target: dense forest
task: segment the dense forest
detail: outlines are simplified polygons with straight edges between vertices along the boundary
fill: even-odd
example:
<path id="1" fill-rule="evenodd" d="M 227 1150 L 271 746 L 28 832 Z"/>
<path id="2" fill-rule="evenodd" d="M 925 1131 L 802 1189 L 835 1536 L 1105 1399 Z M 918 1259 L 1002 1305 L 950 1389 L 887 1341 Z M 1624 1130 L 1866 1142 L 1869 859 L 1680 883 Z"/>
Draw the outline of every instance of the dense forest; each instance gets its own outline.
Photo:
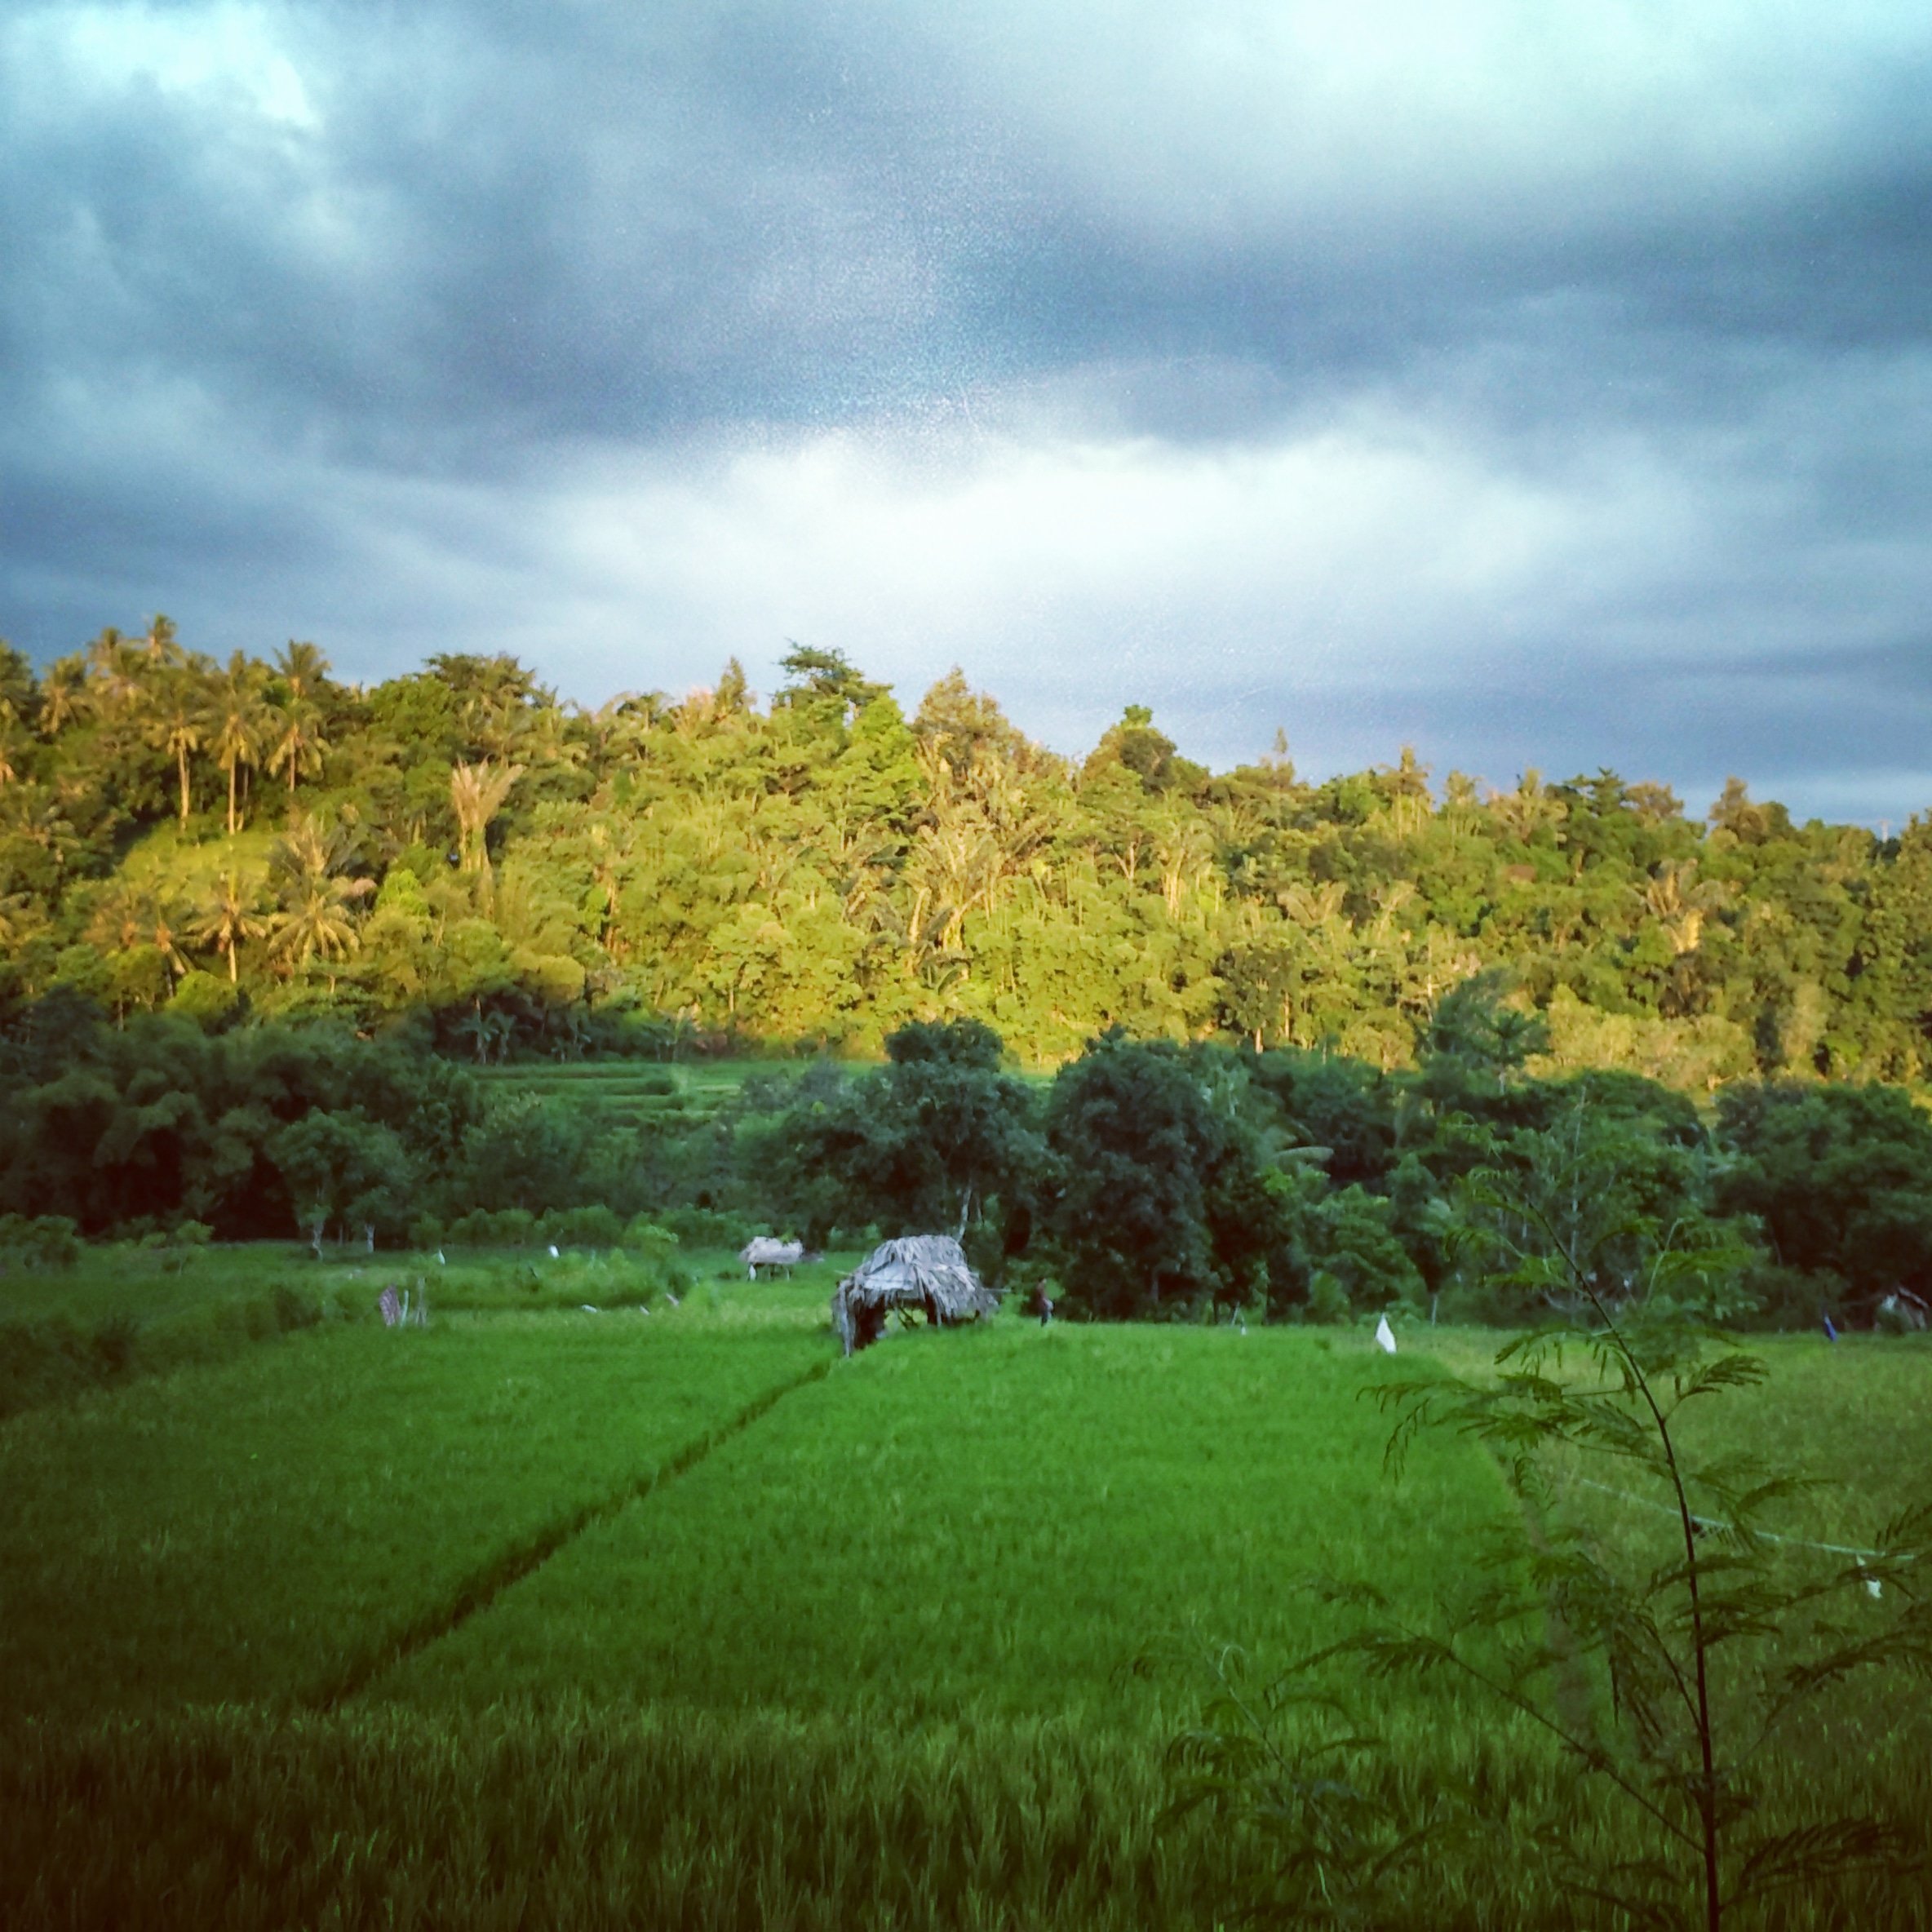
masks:
<path id="1" fill-rule="evenodd" d="M 1792 822 L 1734 780 L 1700 822 L 1664 787 L 1604 773 L 1551 783 L 1526 772 L 1504 791 L 1451 772 L 1438 785 L 1407 751 L 1389 767 L 1310 782 L 1281 754 L 1220 775 L 1185 759 L 1137 707 L 1079 761 L 1035 746 L 956 671 L 928 691 L 913 715 L 834 651 L 794 649 L 782 689 L 760 709 L 734 663 L 713 690 L 567 706 L 511 658 L 443 654 L 421 671 L 364 689 L 339 683 L 312 645 L 212 663 L 157 618 L 139 637 L 110 631 L 38 674 L 17 651 L 0 655 L 0 993 L 18 1003 L 68 989 L 117 1018 L 166 1008 L 202 1022 L 335 1015 L 363 1032 L 414 1015 L 444 1050 L 481 1061 L 761 1039 L 872 1056 L 906 1022 L 964 1016 L 991 1025 L 1024 1062 L 1059 1063 L 1109 1026 L 1144 1037 L 1330 1049 L 1390 1070 L 1411 1066 L 1444 992 L 1486 968 L 1507 973 L 1514 1003 L 1544 1030 L 1533 1072 L 1626 1069 L 1693 1092 L 1750 1076 L 1918 1080 L 1932 1052 L 1932 821 L 1881 841 L 1863 829 Z"/>
<path id="2" fill-rule="evenodd" d="M 1536 1079 L 1524 1066 L 1540 1036 L 1490 973 L 1460 982 L 1440 1000 L 1413 1069 L 1394 1071 L 1315 1050 L 1095 1036 L 1046 1083 L 1012 1070 L 998 1035 L 972 1018 L 907 1025 L 876 1066 L 815 1057 L 745 1081 L 720 1109 L 688 1111 L 671 1069 L 654 1070 L 663 1106 L 618 1114 L 588 1095 L 540 1093 L 433 1052 L 420 1029 L 362 1039 L 334 1021 L 205 1029 L 176 1015 L 135 1015 L 117 1026 L 61 991 L 16 1011 L 0 1037 L 0 1267 L 70 1259 L 76 1231 L 166 1243 L 267 1236 L 414 1247 L 713 1248 L 773 1229 L 844 1247 L 905 1232 L 956 1231 L 986 1277 L 1008 1292 L 1048 1292 L 1070 1310 L 1107 1318 L 1230 1315 L 1332 1322 L 1389 1310 L 1517 1322 L 1545 1309 L 1549 1259 L 1572 1256 L 1606 1299 L 1650 1298 L 1690 1270 L 1705 1314 L 1726 1320 L 1916 1322 L 1932 1293 L 1932 1118 L 1896 1087 L 1815 1081 L 1736 1083 L 1710 1108 L 1628 1071 Z"/>
<path id="3" fill-rule="evenodd" d="M 1438 794 L 1416 760 L 1310 785 L 1285 756 L 1213 776 L 1132 709 L 1077 764 L 1035 747 L 955 671 L 913 713 L 833 652 L 793 649 L 782 689 L 760 710 L 733 666 L 713 691 L 572 710 L 511 658 L 452 656 L 367 690 L 339 685 L 313 645 L 212 666 L 157 621 L 36 672 L 15 652 L 0 660 L 0 1265 L 56 1261 L 78 1233 L 163 1240 L 308 1236 L 388 1244 L 736 1244 L 751 1229 L 787 1228 L 816 1244 L 955 1228 L 992 1279 L 1094 1315 L 1347 1318 L 1390 1307 L 1509 1320 L 1531 1313 L 1554 1255 L 1619 1297 L 1694 1276 L 1729 1318 L 1912 1318 L 1932 1291 L 1932 1120 L 1906 1093 L 1932 1054 L 1932 822 L 1892 839 L 1790 819 L 1733 782 L 1701 824 L 1657 786 L 1601 775 L 1491 793 L 1453 772 Z M 755 1044 L 797 1060 L 696 1112 L 669 1066 L 628 1114 L 502 1075 L 520 1063 L 686 1060 Z"/>
<path id="4" fill-rule="evenodd" d="M 760 710 L 734 665 L 712 691 L 569 708 L 511 658 L 450 655 L 370 689 L 342 685 L 312 645 L 212 665 L 159 620 L 36 673 L 16 652 L 0 665 L 0 1264 L 44 1265 L 82 1234 L 172 1241 L 277 1236 L 410 1244 L 720 1246 L 779 1226 L 818 1243 L 953 1228 L 994 1279 L 1096 1316 L 1256 1314 L 1337 1321 L 1385 1308 L 1516 1320 L 1530 1313 L 1528 1248 L 1572 1256 L 1613 1298 L 1644 1292 L 1695 1257 L 1727 1319 L 1910 1318 L 1932 1293 L 1932 1119 L 1906 1092 L 1932 1055 L 1932 821 L 1892 839 L 1790 818 L 1733 782 L 1701 823 L 1664 789 L 1605 773 L 1496 792 L 1452 773 L 1437 791 L 1416 761 L 1310 784 L 1282 756 L 1219 776 L 1192 764 L 1135 707 L 1079 763 L 1035 747 L 955 672 L 912 716 L 835 653 L 795 649 L 782 689 Z M 643 1111 L 544 1092 L 505 1064 L 685 1059 L 757 1044 L 796 1060 L 696 1112 L 668 1067 Z"/>

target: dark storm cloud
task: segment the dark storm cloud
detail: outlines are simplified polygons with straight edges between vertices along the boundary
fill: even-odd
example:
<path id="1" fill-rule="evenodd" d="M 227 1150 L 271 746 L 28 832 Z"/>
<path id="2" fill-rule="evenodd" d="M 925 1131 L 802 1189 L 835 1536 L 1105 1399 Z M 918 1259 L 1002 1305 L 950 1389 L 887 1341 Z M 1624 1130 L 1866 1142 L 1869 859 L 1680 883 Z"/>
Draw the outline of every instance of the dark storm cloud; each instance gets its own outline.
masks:
<path id="1" fill-rule="evenodd" d="M 1932 733 L 1932 626 L 1907 640 L 1842 654 L 1827 663 L 1789 651 L 1623 670 L 1614 665 L 1553 663 L 1531 654 L 1502 654 L 1461 665 L 1452 678 L 1398 686 L 1217 690 L 1177 682 L 1161 711 L 1169 729 L 1219 736 L 1225 720 L 1246 717 L 1282 728 L 1305 773 L 1394 762 L 1395 746 L 1411 743 L 1439 782 L 1453 766 L 1504 791 L 1533 769 L 1547 782 L 1615 768 L 1624 779 L 1669 782 L 1694 813 L 1704 812 L 1733 773 L 1751 778 L 1757 795 L 1813 800 L 1818 813 L 1860 821 L 1886 816 L 1883 800 L 1903 775 L 1922 773 Z M 1846 772 L 1844 747 L 1861 746 L 1860 771 Z"/>
<path id="2" fill-rule="evenodd" d="M 161 605 L 214 648 L 313 632 L 362 675 L 397 667 L 455 629 L 531 651 L 567 689 L 683 681 L 812 627 L 914 687 L 958 656 L 1035 728 L 1088 738 L 1124 700 L 1158 689 L 1211 756 L 1252 755 L 1288 709 L 1321 720 L 1320 751 L 1358 761 L 1412 735 L 1466 768 L 1616 764 L 1691 782 L 1733 767 L 1893 818 L 1932 800 L 1922 687 L 1872 667 L 1920 664 L 1932 569 L 1932 254 L 1922 237 L 1932 177 L 1932 32 L 1902 7 L 1778 16 L 1714 7 L 1567 23 L 1500 6 L 1449 24 L 1431 9 L 1072 5 L 1051 10 L 452 6 L 377 13 L 318 4 L 24 7 L 0 26 L 0 626 L 42 655 Z M 1504 659 L 1528 671 L 1503 729 L 1478 687 Z M 1786 654 L 1780 675 L 1727 671 L 1755 649 Z"/>

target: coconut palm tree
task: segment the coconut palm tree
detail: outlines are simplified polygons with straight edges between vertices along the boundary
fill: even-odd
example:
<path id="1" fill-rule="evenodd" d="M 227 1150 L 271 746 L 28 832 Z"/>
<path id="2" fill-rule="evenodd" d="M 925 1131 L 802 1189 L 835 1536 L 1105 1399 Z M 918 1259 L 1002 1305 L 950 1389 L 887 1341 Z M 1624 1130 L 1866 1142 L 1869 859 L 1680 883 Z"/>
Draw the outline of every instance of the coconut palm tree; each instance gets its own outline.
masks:
<path id="1" fill-rule="evenodd" d="M 49 667 L 42 680 L 42 701 L 38 727 L 43 736 L 54 739 L 69 724 L 85 716 L 92 707 L 86 664 L 78 653 L 60 659 Z"/>
<path id="2" fill-rule="evenodd" d="M 185 828 L 192 805 L 189 756 L 202 747 L 206 724 L 202 672 L 193 663 L 183 662 L 169 665 L 149 688 L 143 735 L 148 743 L 175 759 L 179 782 L 180 824 Z"/>
<path id="3" fill-rule="evenodd" d="M 277 653 L 273 661 L 275 672 L 293 698 L 314 702 L 320 698 L 328 682 L 330 662 L 313 642 L 290 640 L 286 648 Z"/>
<path id="4" fill-rule="evenodd" d="M 270 726 L 272 739 L 267 763 L 271 772 L 286 773 L 290 799 L 294 799 L 299 777 L 318 774 L 329 743 L 322 733 L 319 700 L 326 683 L 330 662 L 314 644 L 292 640 L 275 658 L 275 671 L 286 693 L 286 700 L 274 709 Z"/>
<path id="5" fill-rule="evenodd" d="M 240 767 L 259 763 L 270 715 L 264 693 L 264 670 L 237 649 L 233 653 L 225 669 L 215 676 L 206 695 L 209 747 L 228 780 L 228 833 L 232 838 L 238 830 L 237 775 Z"/>
<path id="6" fill-rule="evenodd" d="M 86 659 L 104 708 L 112 713 L 126 711 L 137 702 L 144 689 L 147 668 L 137 642 L 126 637 L 112 626 L 104 627 L 86 648 Z"/>
<path id="7" fill-rule="evenodd" d="M 88 942 L 106 951 L 128 951 L 142 943 L 157 912 L 152 896 L 139 887 L 119 881 L 110 884 L 95 901 L 82 935 Z"/>
<path id="8" fill-rule="evenodd" d="M 1543 785 L 1539 771 L 1528 768 L 1520 775 L 1518 787 L 1513 793 L 1492 795 L 1487 804 L 1493 821 L 1506 836 L 1527 844 L 1544 827 L 1560 824 L 1568 814 L 1566 802 Z"/>
<path id="9" fill-rule="evenodd" d="M 46 853 L 57 873 L 64 871 L 68 859 L 81 844 L 76 827 L 66 813 L 64 796 L 50 800 L 42 799 L 28 808 L 18 822 L 20 834 Z"/>
<path id="10" fill-rule="evenodd" d="M 179 666 L 186 662 L 174 623 L 164 614 L 156 614 L 144 637 L 139 640 L 137 647 L 148 665 L 159 670 Z"/>
<path id="11" fill-rule="evenodd" d="M 1737 888 L 1731 881 L 1697 881 L 1698 859 L 1662 860 L 1642 891 L 1644 908 L 1664 932 L 1674 955 L 1680 957 L 1697 950 L 1707 918 L 1727 904 Z"/>
<path id="12" fill-rule="evenodd" d="M 326 834 L 313 818 L 300 818 L 270 851 L 270 868 L 279 884 L 280 909 L 271 919 L 270 955 L 291 973 L 317 954 L 329 962 L 356 950 L 361 938 L 350 914 L 354 903 L 374 891 L 372 880 L 348 875 L 347 869 L 357 855 L 354 839 L 339 827 Z"/>
<path id="13" fill-rule="evenodd" d="M 237 874 L 232 871 L 197 910 L 197 919 L 188 933 L 193 943 L 211 947 L 225 956 L 232 985 L 238 980 L 237 952 L 241 943 L 264 936 L 271 930 L 269 919 L 261 916 L 259 887 L 254 880 L 244 889 Z"/>
<path id="14" fill-rule="evenodd" d="M 153 908 L 149 941 L 172 973 L 178 977 L 189 971 L 189 963 L 177 945 L 176 910 L 157 902 Z"/>
<path id="15" fill-rule="evenodd" d="M 320 773 L 323 753 L 328 749 L 314 705 L 304 698 L 291 698 L 288 703 L 273 707 L 268 721 L 272 736 L 267 761 L 270 773 L 286 773 L 290 800 L 295 795 L 299 775 L 314 776 Z"/>

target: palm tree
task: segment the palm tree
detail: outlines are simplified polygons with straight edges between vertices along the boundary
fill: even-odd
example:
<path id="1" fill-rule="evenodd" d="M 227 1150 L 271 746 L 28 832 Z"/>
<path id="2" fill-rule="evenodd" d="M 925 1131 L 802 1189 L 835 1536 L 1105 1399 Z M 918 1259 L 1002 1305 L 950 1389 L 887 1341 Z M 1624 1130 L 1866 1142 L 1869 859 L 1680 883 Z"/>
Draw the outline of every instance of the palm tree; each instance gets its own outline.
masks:
<path id="1" fill-rule="evenodd" d="M 328 962 L 357 950 L 361 939 L 350 915 L 354 902 L 374 891 L 371 880 L 348 876 L 346 869 L 357 855 L 354 840 L 339 827 L 326 835 L 312 818 L 301 818 L 270 851 L 270 867 L 280 881 L 280 909 L 271 919 L 270 954 L 292 973 L 318 952 Z"/>
<path id="2" fill-rule="evenodd" d="M 147 635 L 139 641 L 139 649 L 148 663 L 154 668 L 167 668 L 179 666 L 186 660 L 178 640 L 176 627 L 172 621 L 163 614 L 157 614 L 151 623 Z"/>
<path id="3" fill-rule="evenodd" d="M 272 773 L 286 772 L 290 797 L 294 800 L 299 775 L 316 776 L 321 770 L 323 753 L 328 747 L 312 705 L 301 698 L 292 698 L 287 704 L 274 707 L 269 716 L 273 741 L 268 749 L 268 768 Z"/>
<path id="4" fill-rule="evenodd" d="M 317 953 L 329 962 L 356 950 L 361 941 L 349 911 L 354 902 L 374 889 L 371 880 L 312 875 L 283 892 L 281 909 L 273 916 L 270 953 L 288 971 L 297 969 Z"/>
<path id="5" fill-rule="evenodd" d="M 86 655 L 106 707 L 111 711 L 125 711 L 138 700 L 144 688 L 146 669 L 138 645 L 110 626 L 104 628 L 88 646 Z"/>
<path id="6" fill-rule="evenodd" d="M 1539 771 L 1529 768 L 1522 773 L 1515 792 L 1492 795 L 1488 804 L 1492 818 L 1506 835 L 1527 844 L 1544 826 L 1562 823 L 1567 813 L 1566 804 L 1542 785 Z"/>
<path id="7" fill-rule="evenodd" d="M 1642 892 L 1645 909 L 1664 929 L 1674 955 L 1680 958 L 1697 950 L 1708 916 L 1725 906 L 1737 888 L 1731 881 L 1697 881 L 1698 859 L 1691 857 L 1680 861 L 1664 860 Z"/>
<path id="8" fill-rule="evenodd" d="M 1392 770 L 1380 767 L 1377 773 L 1381 789 L 1389 801 L 1389 812 L 1394 831 L 1398 839 L 1413 835 L 1427 821 L 1432 809 L 1429 769 L 1420 766 L 1413 746 L 1402 746 L 1398 765 Z"/>
<path id="9" fill-rule="evenodd" d="M 157 903 L 153 911 L 151 942 L 172 973 L 178 977 L 189 971 L 189 964 L 177 946 L 174 915 L 169 908 Z"/>
<path id="10" fill-rule="evenodd" d="M 180 824 L 185 829 L 191 808 L 189 754 L 202 747 L 206 720 L 202 672 L 195 664 L 184 662 L 169 666 L 152 690 L 144 736 L 149 744 L 175 758 L 179 778 Z"/>
<path id="11" fill-rule="evenodd" d="M 542 705 L 530 718 L 526 737 L 529 755 L 539 765 L 572 768 L 583 766 L 590 756 L 585 730 L 589 720 L 579 709 L 570 714 L 552 700 Z"/>
<path id="12" fill-rule="evenodd" d="M 69 857 L 78 849 L 81 842 L 75 826 L 65 813 L 64 797 L 41 802 L 31 808 L 18 825 L 21 835 L 47 853 L 57 873 L 63 872 Z"/>
<path id="13" fill-rule="evenodd" d="M 312 703 L 319 698 L 327 682 L 330 666 L 328 659 L 314 643 L 290 640 L 286 648 L 277 654 L 273 667 L 293 699 Z"/>
<path id="14" fill-rule="evenodd" d="M 264 669 L 237 649 L 233 653 L 226 669 L 216 675 L 206 694 L 206 711 L 210 750 L 228 779 L 228 834 L 232 838 L 239 828 L 237 806 L 237 770 L 243 764 L 254 765 L 260 760 L 269 713 L 263 693 Z"/>
<path id="15" fill-rule="evenodd" d="M 294 798 L 299 775 L 317 775 L 328 744 L 321 729 L 318 699 L 327 681 L 328 661 L 314 644 L 290 640 L 286 649 L 276 655 L 275 670 L 287 693 L 286 702 L 274 708 L 272 726 L 274 736 L 268 761 L 270 772 L 286 772 L 290 800 Z"/>
<path id="16" fill-rule="evenodd" d="M 42 703 L 38 727 L 43 735 L 52 739 L 92 707 L 86 665 L 78 653 L 55 661 L 42 679 Z"/>
<path id="17" fill-rule="evenodd" d="M 232 985 L 238 980 L 237 952 L 240 943 L 264 936 L 271 929 L 268 919 L 257 916 L 259 902 L 259 888 L 253 883 L 245 892 L 237 874 L 231 871 L 213 894 L 200 906 L 197 921 L 188 934 L 195 945 L 212 946 L 226 957 Z"/>
<path id="18" fill-rule="evenodd" d="M 143 942 L 144 935 L 157 916 L 155 905 L 149 893 L 122 880 L 111 884 L 95 901 L 82 935 L 89 942 L 106 951 L 129 951 Z"/>
<path id="19" fill-rule="evenodd" d="M 472 766 L 459 760 L 450 773 L 451 806 L 459 825 L 463 870 L 489 871 L 490 865 L 485 835 L 488 826 L 500 809 L 508 792 L 526 768 L 513 764 L 496 767 L 487 758 Z"/>

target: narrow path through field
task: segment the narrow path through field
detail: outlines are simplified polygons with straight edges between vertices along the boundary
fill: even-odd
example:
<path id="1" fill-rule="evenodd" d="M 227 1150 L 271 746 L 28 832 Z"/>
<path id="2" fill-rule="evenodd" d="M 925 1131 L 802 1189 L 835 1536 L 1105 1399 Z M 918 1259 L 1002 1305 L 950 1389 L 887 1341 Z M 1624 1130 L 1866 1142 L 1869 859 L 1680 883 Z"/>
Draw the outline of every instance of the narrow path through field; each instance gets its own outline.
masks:
<path id="1" fill-rule="evenodd" d="M 724 1423 L 694 1438 L 643 1475 L 614 1492 L 545 1526 L 463 1580 L 445 1602 L 415 1619 L 401 1632 L 383 1640 L 299 1700 L 307 1708 L 328 1712 L 350 1700 L 381 1675 L 454 1631 L 474 1615 L 488 1609 L 502 1593 L 528 1577 L 586 1531 L 695 1467 L 716 1447 L 756 1423 L 787 1395 L 828 1374 L 833 1363 L 829 1355 L 800 1374 L 760 1394 Z"/>

